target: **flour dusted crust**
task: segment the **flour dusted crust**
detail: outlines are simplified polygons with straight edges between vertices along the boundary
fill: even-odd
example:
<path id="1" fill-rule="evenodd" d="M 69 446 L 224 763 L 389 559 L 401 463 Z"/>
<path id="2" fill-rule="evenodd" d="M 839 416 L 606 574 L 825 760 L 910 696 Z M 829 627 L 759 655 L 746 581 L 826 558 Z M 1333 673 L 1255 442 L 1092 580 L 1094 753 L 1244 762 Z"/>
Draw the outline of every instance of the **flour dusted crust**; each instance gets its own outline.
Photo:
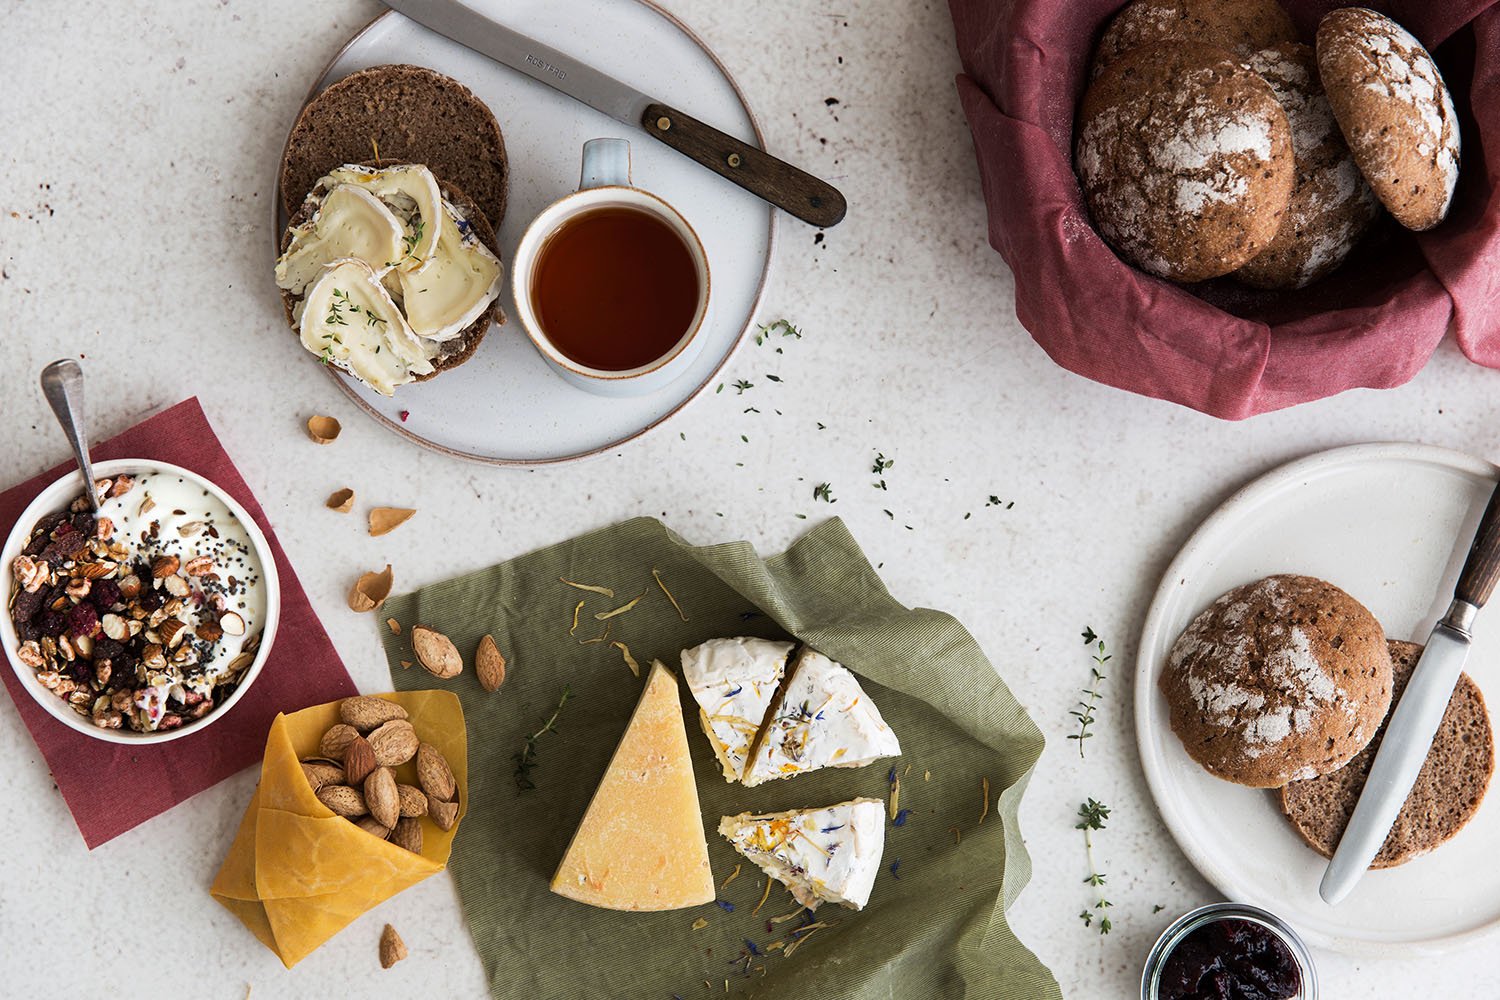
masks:
<path id="1" fill-rule="evenodd" d="M 1124 258 L 1149 273 L 1181 281 L 1198 281 L 1232 272 L 1262 251 L 1273 240 L 1290 198 L 1295 173 L 1289 122 L 1268 84 L 1221 49 L 1193 42 L 1139 46 L 1113 62 L 1085 93 L 1078 121 L 1076 164 L 1090 214 L 1100 233 Z"/>
<path id="2" fill-rule="evenodd" d="M 1262 49 L 1297 39 L 1295 27 L 1277 0 L 1133 0 L 1117 14 L 1104 33 L 1097 48 L 1094 69 L 1095 75 L 1120 56 L 1141 45 L 1167 41 L 1191 41 L 1217 46 L 1243 59 Z"/>
<path id="3" fill-rule="evenodd" d="M 1379 203 L 1364 180 L 1342 136 L 1319 80 L 1314 49 L 1301 43 L 1287 42 L 1255 52 L 1247 60 L 1249 66 L 1269 84 L 1288 116 L 1297 173 L 1291 199 L 1276 236 L 1264 250 L 1234 275 L 1251 286 L 1270 289 L 1302 288 L 1339 267 L 1379 213 Z"/>
<path id="4" fill-rule="evenodd" d="M 1337 770 L 1368 745 L 1391 704 L 1392 662 L 1381 626 L 1362 604 L 1330 583 L 1305 576 L 1277 575 L 1229 591 L 1196 617 L 1173 646 L 1158 685 L 1168 702 L 1170 723 L 1189 755 L 1214 775 L 1247 786 L 1272 788 Z"/>
<path id="5" fill-rule="evenodd" d="M 1316 36 L 1318 65 L 1328 99 L 1358 166 L 1383 204 L 1402 225 L 1419 232 L 1437 225 L 1447 214 L 1457 182 L 1460 157 L 1459 125 L 1449 90 L 1431 56 L 1411 34 L 1392 20 L 1372 10 L 1351 7 L 1331 11 L 1321 22 Z"/>
<path id="6" fill-rule="evenodd" d="M 1493 733 L 1481 691 L 1466 673 L 1459 679 L 1417 780 L 1371 867 L 1377 869 L 1395 867 L 1432 850 L 1454 837 L 1475 815 L 1485 795 L 1494 770 Z M 1280 792 L 1281 808 L 1303 839 L 1320 854 L 1330 858 L 1342 836 L 1367 779 L 1384 731 L 1384 721 L 1372 742 L 1344 767 L 1330 774 L 1286 785 Z M 1388 644 L 1394 665 L 1393 702 L 1399 700 L 1423 650 L 1415 643 L 1392 641 Z"/>

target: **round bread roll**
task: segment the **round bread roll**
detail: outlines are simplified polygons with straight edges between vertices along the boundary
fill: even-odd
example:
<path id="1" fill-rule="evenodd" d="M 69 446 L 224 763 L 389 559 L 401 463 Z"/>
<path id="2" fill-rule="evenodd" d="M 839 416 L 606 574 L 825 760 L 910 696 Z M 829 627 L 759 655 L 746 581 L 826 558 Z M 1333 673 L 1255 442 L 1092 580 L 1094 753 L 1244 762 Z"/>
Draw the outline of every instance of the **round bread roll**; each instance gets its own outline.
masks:
<path id="1" fill-rule="evenodd" d="M 1493 735 L 1482 693 L 1466 673 L 1459 680 L 1420 773 L 1396 821 L 1370 867 L 1378 869 L 1398 866 L 1451 840 L 1476 813 L 1487 789 L 1494 768 Z M 1280 790 L 1282 809 L 1303 839 L 1319 854 L 1332 858 L 1365 784 L 1386 725 L 1384 721 L 1372 742 L 1344 767 L 1330 774 L 1289 784 Z M 1391 641 L 1389 647 L 1393 663 L 1393 704 L 1399 700 L 1423 649 L 1415 643 Z"/>
<path id="2" fill-rule="evenodd" d="M 1170 724 L 1190 756 L 1214 775 L 1247 786 L 1272 788 L 1337 770 L 1368 745 L 1391 703 L 1392 665 L 1382 627 L 1364 606 L 1336 586 L 1316 578 L 1278 574 L 1227 592 L 1197 616 L 1176 641 L 1158 684 L 1168 703 Z"/>
<path id="3" fill-rule="evenodd" d="M 1140 46 L 1118 59 L 1087 89 L 1078 120 L 1075 160 L 1085 199 L 1096 228 L 1123 258 L 1151 274 L 1180 281 L 1198 281 L 1233 272 L 1262 251 L 1273 240 L 1290 197 L 1295 174 L 1289 123 L 1268 84 L 1223 50 L 1201 44 L 1183 42 Z"/>
<path id="4" fill-rule="evenodd" d="M 1133 0 L 1117 14 L 1106 29 L 1096 50 L 1094 74 L 1128 51 L 1141 45 L 1166 41 L 1189 41 L 1217 46 L 1242 59 L 1264 48 L 1298 39 L 1295 26 L 1277 0 Z"/>
<path id="5" fill-rule="evenodd" d="M 1360 173 L 1338 127 L 1319 80 L 1314 50 L 1309 46 L 1289 41 L 1252 54 L 1246 62 L 1269 84 L 1286 113 L 1291 127 L 1296 176 L 1290 202 L 1274 240 L 1234 276 L 1251 286 L 1269 289 L 1302 288 L 1339 267 L 1379 213 L 1379 203 Z"/>
<path id="6" fill-rule="evenodd" d="M 1364 8 L 1341 8 L 1326 15 L 1319 26 L 1316 39 L 1319 70 L 1330 104 L 1359 168 L 1382 203 L 1403 226 L 1418 231 L 1429 229 L 1443 220 L 1451 204 L 1459 172 L 1460 150 L 1459 125 L 1450 93 L 1431 55 L 1410 33 L 1386 16 Z"/>

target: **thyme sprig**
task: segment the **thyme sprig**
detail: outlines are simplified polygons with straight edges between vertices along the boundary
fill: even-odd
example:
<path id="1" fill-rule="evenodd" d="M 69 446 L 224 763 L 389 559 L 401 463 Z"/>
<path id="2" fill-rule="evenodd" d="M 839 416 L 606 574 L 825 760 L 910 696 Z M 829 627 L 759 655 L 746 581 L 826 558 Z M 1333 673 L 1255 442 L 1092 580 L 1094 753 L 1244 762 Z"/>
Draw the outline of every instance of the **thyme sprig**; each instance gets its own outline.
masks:
<path id="1" fill-rule="evenodd" d="M 1089 874 L 1083 881 L 1097 890 L 1095 902 L 1091 908 L 1085 908 L 1079 915 L 1085 927 L 1095 926 L 1096 915 L 1098 932 L 1102 935 L 1109 934 L 1113 926 L 1110 917 L 1103 911 L 1113 907 L 1104 892 L 1106 876 L 1098 871 L 1094 858 L 1091 832 L 1103 830 L 1110 813 L 1110 808 L 1090 797 L 1078 809 L 1079 821 L 1075 827 L 1083 832 L 1089 869 Z"/>
<path id="2" fill-rule="evenodd" d="M 541 736 L 557 731 L 556 722 L 563 707 L 572 696 L 571 687 L 564 685 L 560 698 L 553 713 L 536 732 L 526 737 L 523 750 L 513 755 L 516 765 L 514 775 L 518 791 L 532 790 L 536 787 L 530 776 L 535 765 L 537 754 L 537 742 Z"/>
<path id="3" fill-rule="evenodd" d="M 831 484 L 826 481 L 815 486 L 813 495 L 815 500 L 821 500 L 831 504 L 837 502 L 831 492 Z"/>
<path id="4" fill-rule="evenodd" d="M 1101 668 L 1113 657 L 1106 653 L 1106 645 L 1089 626 L 1082 633 L 1084 644 L 1097 647 L 1092 655 L 1091 678 L 1089 687 L 1082 690 L 1088 699 L 1079 701 L 1076 706 L 1069 714 L 1078 720 L 1079 733 L 1068 735 L 1068 739 L 1078 741 L 1080 759 L 1084 757 L 1084 741 L 1093 736 L 1090 727 L 1096 722 L 1094 713 L 1098 700 L 1101 696 L 1101 684 L 1107 679 Z"/>

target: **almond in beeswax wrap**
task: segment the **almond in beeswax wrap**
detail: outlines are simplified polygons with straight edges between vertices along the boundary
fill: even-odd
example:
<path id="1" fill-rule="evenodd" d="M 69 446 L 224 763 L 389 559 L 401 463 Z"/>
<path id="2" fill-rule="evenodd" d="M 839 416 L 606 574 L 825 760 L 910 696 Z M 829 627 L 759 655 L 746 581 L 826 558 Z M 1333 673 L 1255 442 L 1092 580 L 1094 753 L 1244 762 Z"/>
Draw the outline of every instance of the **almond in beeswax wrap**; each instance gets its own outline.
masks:
<path id="1" fill-rule="evenodd" d="M 300 766 L 300 758 L 317 756 L 322 733 L 340 721 L 337 701 L 275 718 L 270 731 L 258 786 L 226 858 L 210 890 L 213 896 L 236 916 L 290 968 L 363 913 L 393 895 L 444 869 L 459 825 L 443 832 L 429 818 L 422 818 L 423 850 L 420 856 L 370 835 L 331 811 L 316 798 Z M 459 699 L 447 691 L 412 691 L 378 696 L 403 705 L 420 739 L 438 748 L 447 759 L 457 781 L 461 820 L 468 807 L 466 732 Z M 410 762 L 395 769 L 398 782 L 417 785 L 415 764 Z"/>
<path id="2" fill-rule="evenodd" d="M 380 626 L 395 686 L 431 683 L 411 662 L 410 626 L 417 621 L 449 634 L 465 657 L 466 670 L 446 685 L 460 696 L 472 731 L 471 808 L 451 871 L 495 1000 L 662 1000 L 728 996 L 772 1000 L 1058 1000 L 1058 987 L 1049 972 L 1009 929 L 1005 910 L 1030 874 L 1016 819 L 1020 798 L 1043 739 L 965 628 L 946 613 L 898 604 L 839 519 L 824 522 L 780 556 L 762 559 L 748 543 L 689 546 L 654 519 L 638 518 L 388 601 L 380 617 L 395 616 L 404 628 L 399 636 Z M 685 685 L 680 690 L 719 903 L 661 913 L 626 913 L 592 908 L 549 892 L 548 883 L 603 773 L 639 697 L 644 679 L 633 674 L 616 642 L 624 643 L 643 670 L 657 657 L 677 671 L 680 649 L 732 634 L 801 639 L 849 666 L 901 741 L 903 756 L 858 769 L 830 768 L 752 788 L 725 783 Z M 898 802 L 886 825 L 884 857 L 867 909 L 858 913 L 827 903 L 810 923 L 784 889 L 735 852 L 716 830 L 722 815 L 832 804 L 861 795 Z M 473 676 L 472 653 L 484 633 L 491 633 L 508 660 L 505 684 L 492 694 Z M 553 712 L 565 684 L 573 692 L 551 731 L 537 738 L 526 791 L 516 782 L 517 755 Z M 558 577 L 614 590 L 613 597 L 565 585 Z M 681 615 L 656 580 L 654 568 L 681 608 Z"/>

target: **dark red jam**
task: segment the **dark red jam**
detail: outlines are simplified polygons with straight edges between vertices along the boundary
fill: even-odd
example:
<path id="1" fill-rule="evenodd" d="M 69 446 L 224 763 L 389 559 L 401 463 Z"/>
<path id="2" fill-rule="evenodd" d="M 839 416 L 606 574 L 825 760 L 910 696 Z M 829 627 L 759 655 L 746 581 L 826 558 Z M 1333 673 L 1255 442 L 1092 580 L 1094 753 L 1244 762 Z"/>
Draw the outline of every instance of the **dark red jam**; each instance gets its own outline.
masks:
<path id="1" fill-rule="evenodd" d="M 1285 942 L 1268 928 L 1256 922 L 1239 919 L 1223 919 L 1198 927 L 1178 942 L 1164 962 L 1158 985 L 1159 1000 L 1290 1000 L 1301 992 L 1301 974 L 1293 955 Z"/>

